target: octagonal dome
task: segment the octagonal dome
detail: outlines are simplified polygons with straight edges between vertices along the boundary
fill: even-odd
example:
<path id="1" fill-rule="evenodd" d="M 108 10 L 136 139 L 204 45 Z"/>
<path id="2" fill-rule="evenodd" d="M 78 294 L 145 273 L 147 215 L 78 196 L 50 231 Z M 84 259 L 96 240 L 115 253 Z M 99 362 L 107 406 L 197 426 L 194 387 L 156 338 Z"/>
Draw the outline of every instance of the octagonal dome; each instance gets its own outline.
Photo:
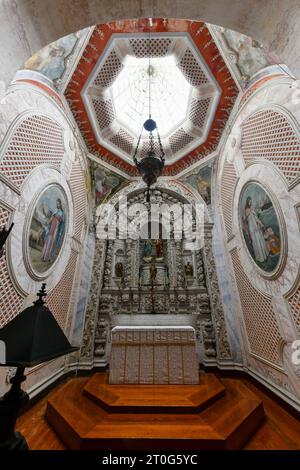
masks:
<path id="1" fill-rule="evenodd" d="M 166 156 L 163 175 L 176 175 L 215 152 L 219 143 L 230 113 L 239 91 L 237 83 L 210 30 L 210 26 L 200 21 L 193 21 L 181 19 L 152 18 L 151 32 L 149 37 L 149 18 L 139 18 L 128 20 L 120 20 L 94 26 L 81 50 L 76 63 L 65 85 L 64 94 L 92 158 L 98 160 L 128 176 L 137 176 L 139 171 L 132 160 L 142 125 L 149 112 L 149 82 L 151 82 L 151 117 L 157 122 Z M 145 155 L 148 149 L 148 137 L 146 131 L 139 147 L 139 155 Z"/>
<path id="2" fill-rule="evenodd" d="M 220 90 L 218 85 L 199 52 L 195 50 L 192 42 L 187 34 L 164 34 L 151 34 L 153 35 L 139 34 L 113 35 L 108 46 L 99 59 L 82 92 L 82 97 L 95 134 L 99 144 L 113 152 L 128 162 L 132 163 L 132 159 L 143 124 L 148 117 L 151 103 L 151 116 L 156 121 L 166 156 L 166 164 L 174 163 L 205 140 L 219 100 Z M 147 133 L 143 132 L 138 155 L 146 153 L 148 142 Z"/>

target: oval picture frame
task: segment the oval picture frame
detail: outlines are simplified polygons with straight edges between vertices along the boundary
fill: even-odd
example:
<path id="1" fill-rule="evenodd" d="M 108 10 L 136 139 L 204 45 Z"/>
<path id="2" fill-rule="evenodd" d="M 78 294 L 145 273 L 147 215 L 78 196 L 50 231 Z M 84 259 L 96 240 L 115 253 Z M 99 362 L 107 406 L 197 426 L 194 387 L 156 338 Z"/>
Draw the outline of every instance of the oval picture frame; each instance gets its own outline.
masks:
<path id="1" fill-rule="evenodd" d="M 25 266 L 29 274 L 36 280 L 42 280 L 47 278 L 57 265 L 64 247 L 69 226 L 69 207 L 67 194 L 64 189 L 60 184 L 53 182 L 43 187 L 34 197 L 30 205 L 24 226 L 23 243 Z"/>
<path id="2" fill-rule="evenodd" d="M 242 241 L 243 247 L 246 252 L 251 263 L 262 277 L 269 280 L 278 278 L 284 269 L 287 253 L 287 239 L 285 221 L 280 207 L 271 189 L 266 185 L 255 179 L 251 179 L 244 184 L 239 193 L 238 210 L 238 219 L 240 236 Z M 252 198 L 252 203 L 248 200 Z"/>

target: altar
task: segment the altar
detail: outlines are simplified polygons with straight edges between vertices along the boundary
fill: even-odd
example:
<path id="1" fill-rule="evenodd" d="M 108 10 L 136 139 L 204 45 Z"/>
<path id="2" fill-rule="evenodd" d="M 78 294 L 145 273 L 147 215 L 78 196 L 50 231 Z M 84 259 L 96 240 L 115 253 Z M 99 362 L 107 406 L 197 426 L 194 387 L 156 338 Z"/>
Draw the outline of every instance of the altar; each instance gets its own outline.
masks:
<path id="1" fill-rule="evenodd" d="M 199 383 L 199 376 L 198 363 L 196 353 L 196 341 L 194 328 L 189 326 L 117 326 L 112 329 L 111 336 L 111 348 L 109 382 L 111 384 L 195 384 Z"/>

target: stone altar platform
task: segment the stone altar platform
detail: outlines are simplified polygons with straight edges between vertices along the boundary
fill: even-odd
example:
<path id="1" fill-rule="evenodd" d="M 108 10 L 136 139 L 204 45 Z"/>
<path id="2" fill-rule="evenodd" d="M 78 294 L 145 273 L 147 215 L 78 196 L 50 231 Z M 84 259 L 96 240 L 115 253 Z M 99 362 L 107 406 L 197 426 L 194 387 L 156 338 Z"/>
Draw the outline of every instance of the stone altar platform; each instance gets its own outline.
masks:
<path id="1" fill-rule="evenodd" d="M 189 326 L 118 326 L 112 329 L 111 336 L 111 348 L 109 382 L 111 384 L 199 384 L 199 379 L 198 363 L 196 355 L 196 344 L 195 331 L 193 327 Z"/>

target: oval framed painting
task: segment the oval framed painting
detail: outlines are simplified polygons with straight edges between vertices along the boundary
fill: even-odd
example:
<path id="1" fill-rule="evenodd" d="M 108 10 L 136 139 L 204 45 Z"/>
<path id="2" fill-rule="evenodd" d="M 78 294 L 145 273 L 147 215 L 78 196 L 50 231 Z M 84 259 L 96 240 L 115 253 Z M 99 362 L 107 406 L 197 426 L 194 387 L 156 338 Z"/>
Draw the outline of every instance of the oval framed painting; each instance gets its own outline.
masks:
<path id="1" fill-rule="evenodd" d="M 54 183 L 44 188 L 34 201 L 26 227 L 26 249 L 29 265 L 34 274 L 39 278 L 44 277 L 57 261 L 61 253 L 65 238 L 68 219 L 68 206 L 67 197 L 63 188 L 59 185 Z"/>
<path id="2" fill-rule="evenodd" d="M 243 188 L 240 194 L 239 201 L 239 223 L 241 236 L 247 251 L 252 261 L 265 277 L 273 277 L 281 272 L 283 265 L 284 255 L 286 252 L 286 241 L 284 221 L 279 208 L 274 202 L 273 198 L 268 190 L 256 181 L 249 181 Z"/>

